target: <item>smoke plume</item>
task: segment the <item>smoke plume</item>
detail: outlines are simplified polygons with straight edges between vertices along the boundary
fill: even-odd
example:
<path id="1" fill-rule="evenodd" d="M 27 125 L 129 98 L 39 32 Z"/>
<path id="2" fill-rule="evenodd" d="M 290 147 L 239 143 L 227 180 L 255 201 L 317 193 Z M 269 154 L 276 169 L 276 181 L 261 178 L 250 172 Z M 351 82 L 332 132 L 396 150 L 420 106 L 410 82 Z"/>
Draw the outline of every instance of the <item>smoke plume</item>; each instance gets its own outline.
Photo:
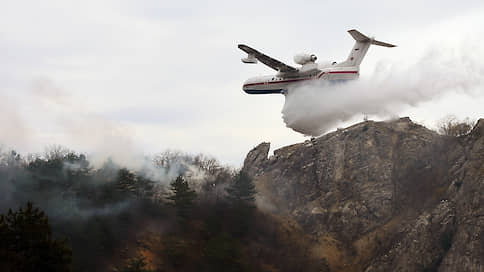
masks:
<path id="1" fill-rule="evenodd" d="M 311 83 L 293 87 L 288 90 L 282 112 L 286 126 L 306 135 L 318 136 L 334 128 L 340 123 L 362 115 L 375 115 L 381 117 L 393 117 L 408 106 L 414 106 L 431 100 L 445 93 L 452 92 L 464 92 L 472 95 L 476 89 L 484 85 L 484 68 L 474 49 L 472 55 L 468 54 L 469 50 L 455 50 L 433 49 L 428 51 L 414 63 L 404 65 L 404 61 L 379 63 L 376 67 L 372 75 L 355 80 L 342 83 L 331 83 L 327 81 L 315 81 Z"/>

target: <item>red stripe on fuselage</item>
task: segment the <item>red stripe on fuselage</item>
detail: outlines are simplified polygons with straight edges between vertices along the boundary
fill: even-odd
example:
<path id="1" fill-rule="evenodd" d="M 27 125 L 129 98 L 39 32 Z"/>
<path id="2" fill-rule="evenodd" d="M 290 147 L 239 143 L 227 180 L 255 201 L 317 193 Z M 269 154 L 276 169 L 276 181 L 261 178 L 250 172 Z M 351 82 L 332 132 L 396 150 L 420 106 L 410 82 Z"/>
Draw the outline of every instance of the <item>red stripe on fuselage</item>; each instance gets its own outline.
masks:
<path id="1" fill-rule="evenodd" d="M 275 81 L 261 82 L 245 84 L 244 83 L 243 87 L 260 85 L 271 84 L 283 83 L 296 82 L 301 81 L 314 79 L 319 78 L 325 74 L 326 72 L 322 72 L 318 77 L 314 77 L 302 78 L 287 80 Z M 331 72 L 328 72 L 330 74 L 346 74 L 344 73 L 353 74 L 359 72 L 357 71 L 335 71 Z"/>

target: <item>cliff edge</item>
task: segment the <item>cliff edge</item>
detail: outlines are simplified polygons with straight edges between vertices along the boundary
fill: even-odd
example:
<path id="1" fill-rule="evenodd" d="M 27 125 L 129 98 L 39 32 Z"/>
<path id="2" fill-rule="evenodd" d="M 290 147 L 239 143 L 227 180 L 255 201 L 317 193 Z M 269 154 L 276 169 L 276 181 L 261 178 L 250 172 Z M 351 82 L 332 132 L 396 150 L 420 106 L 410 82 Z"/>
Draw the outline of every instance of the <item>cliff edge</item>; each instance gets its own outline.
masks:
<path id="1" fill-rule="evenodd" d="M 484 119 L 480 119 L 469 134 L 458 137 L 444 136 L 415 123 L 408 118 L 384 122 L 367 121 L 297 144 L 278 149 L 269 157 L 270 143 L 262 143 L 249 152 L 242 168 L 253 177 L 258 190 L 258 207 L 295 220 L 315 243 L 310 252 L 328 263 L 331 271 L 484 271 Z"/>

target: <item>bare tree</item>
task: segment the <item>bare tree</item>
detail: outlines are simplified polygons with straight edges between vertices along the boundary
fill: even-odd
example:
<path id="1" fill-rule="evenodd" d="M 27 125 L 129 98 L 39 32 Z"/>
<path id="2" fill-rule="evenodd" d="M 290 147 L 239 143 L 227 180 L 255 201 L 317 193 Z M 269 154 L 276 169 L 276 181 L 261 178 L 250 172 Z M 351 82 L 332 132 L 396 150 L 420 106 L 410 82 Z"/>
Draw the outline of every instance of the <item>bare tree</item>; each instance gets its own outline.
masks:
<path id="1" fill-rule="evenodd" d="M 44 155 L 45 159 L 50 160 L 58 160 L 64 158 L 70 153 L 74 153 L 75 152 L 63 146 L 59 145 L 52 144 L 54 145 L 50 145 L 45 148 Z"/>
<path id="2" fill-rule="evenodd" d="M 459 120 L 454 116 L 446 116 L 438 122 L 438 133 L 444 135 L 456 137 L 465 135 L 469 133 L 472 129 L 473 125 L 474 121 L 473 123 L 469 118 L 462 119 L 464 120 Z"/>

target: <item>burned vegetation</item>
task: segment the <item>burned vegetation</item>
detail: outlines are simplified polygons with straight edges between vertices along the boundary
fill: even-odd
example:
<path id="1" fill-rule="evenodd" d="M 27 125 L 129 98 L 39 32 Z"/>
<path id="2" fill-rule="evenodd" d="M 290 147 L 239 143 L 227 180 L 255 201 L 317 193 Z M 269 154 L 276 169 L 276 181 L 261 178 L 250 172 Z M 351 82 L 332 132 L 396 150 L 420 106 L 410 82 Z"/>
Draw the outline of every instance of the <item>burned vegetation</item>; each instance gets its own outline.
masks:
<path id="1" fill-rule="evenodd" d="M 144 166 L 135 171 L 107 161 L 101 167 L 93 168 L 86 156 L 56 146 L 41 156 L 22 156 L 13 151 L 2 152 L 0 156 L 0 234 L 3 240 L 0 249 L 1 271 L 38 271 L 39 267 L 45 267 L 49 271 L 321 271 L 321 261 L 312 258 L 307 246 L 309 242 L 295 224 L 260 211 L 255 204 L 256 191 L 251 178 L 246 174 L 221 165 L 216 160 L 199 155 L 193 156 L 170 152 L 163 153 L 147 160 Z M 41 250 L 35 245 L 43 245 Z"/>

